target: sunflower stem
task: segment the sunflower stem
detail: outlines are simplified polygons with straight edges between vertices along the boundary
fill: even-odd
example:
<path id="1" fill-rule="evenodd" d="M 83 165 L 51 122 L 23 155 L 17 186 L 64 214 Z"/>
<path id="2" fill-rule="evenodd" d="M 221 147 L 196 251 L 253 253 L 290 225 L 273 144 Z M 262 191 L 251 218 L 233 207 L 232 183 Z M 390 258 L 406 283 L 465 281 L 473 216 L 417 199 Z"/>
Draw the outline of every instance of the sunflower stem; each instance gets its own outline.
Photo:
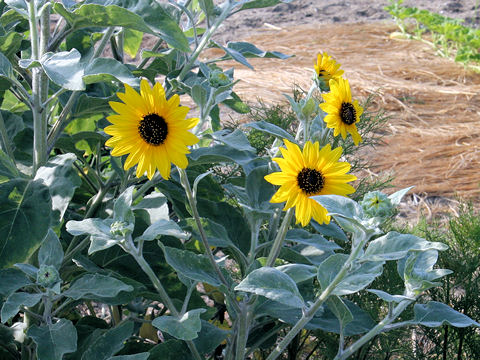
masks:
<path id="1" fill-rule="evenodd" d="M 295 210 L 291 208 L 287 210 L 279 230 L 276 236 L 272 247 L 267 259 L 265 267 L 272 267 L 280 253 L 282 247 L 289 227 Z"/>
<path id="2" fill-rule="evenodd" d="M 59 116 L 57 120 L 50 131 L 48 135 L 47 147 L 49 152 L 54 146 L 56 141 L 65 127 L 68 123 L 67 117 L 71 114 L 71 110 L 81 92 L 82 91 L 73 91 L 70 96 L 65 106 Z M 114 31 L 115 27 L 110 27 L 104 34 L 100 43 L 95 51 L 92 60 L 98 57 L 101 55 Z"/>
<path id="3" fill-rule="evenodd" d="M 177 81 L 181 82 L 186 75 L 192 68 L 196 60 L 205 47 L 209 42 L 211 37 L 224 20 L 230 15 L 232 9 L 238 5 L 234 2 L 228 0 L 227 4 L 220 15 L 216 19 L 212 26 L 208 28 L 206 32 L 202 36 L 200 42 L 190 57 L 187 63 L 183 67 L 180 73 L 177 77 Z M 171 92 L 175 90 L 172 86 L 167 92 L 167 97 Z"/>
<path id="4" fill-rule="evenodd" d="M 369 238 L 370 237 L 362 232 L 358 241 L 352 241 L 357 244 L 353 249 L 347 260 L 330 284 L 326 287 L 311 307 L 306 311 L 304 311 L 302 316 L 286 335 L 282 341 L 278 344 L 272 353 L 268 356 L 266 360 L 273 360 L 277 358 L 295 337 L 313 317 L 335 289 L 338 284 L 344 279 L 350 269 L 352 264 L 358 256 L 361 250 Z"/>
<path id="5" fill-rule="evenodd" d="M 211 250 L 210 245 L 201 221 L 196 204 L 196 200 L 193 195 L 187 175 L 185 170 L 177 167 L 180 177 L 181 183 L 185 190 L 188 202 L 190 206 L 203 244 L 208 257 L 218 276 L 222 283 L 228 287 L 229 285 L 221 271 L 216 262 L 213 254 Z"/>
<path id="6" fill-rule="evenodd" d="M 173 303 L 172 299 L 170 297 L 163 286 L 160 280 L 156 275 L 154 271 L 150 266 L 143 256 L 140 250 L 136 248 L 130 234 L 123 244 L 122 243 L 122 248 L 128 253 L 133 256 L 137 263 L 148 277 L 159 294 L 165 306 L 169 309 L 171 314 L 176 317 L 179 317 L 180 314 Z M 196 360 L 202 360 L 201 356 L 196 348 L 195 344 L 191 340 L 186 342 L 192 354 Z"/>

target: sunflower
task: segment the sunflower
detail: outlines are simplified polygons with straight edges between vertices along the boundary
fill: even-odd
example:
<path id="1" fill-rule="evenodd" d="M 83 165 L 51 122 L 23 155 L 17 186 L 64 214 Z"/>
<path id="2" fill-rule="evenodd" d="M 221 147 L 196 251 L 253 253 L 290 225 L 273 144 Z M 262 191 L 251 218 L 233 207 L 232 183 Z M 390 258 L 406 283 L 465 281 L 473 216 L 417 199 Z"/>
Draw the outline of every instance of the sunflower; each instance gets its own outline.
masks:
<path id="1" fill-rule="evenodd" d="M 280 148 L 283 158 L 276 158 L 272 159 L 281 167 L 281 172 L 276 172 L 265 176 L 266 180 L 272 184 L 281 186 L 269 202 L 276 203 L 286 202 L 284 210 L 295 207 L 296 222 L 306 226 L 312 218 L 321 224 L 330 222 L 330 216 L 327 215 L 328 211 L 321 205 L 310 197 L 316 195 L 329 195 L 333 194 L 345 196 L 356 191 L 348 182 L 356 180 L 355 176 L 347 173 L 350 169 L 350 163 L 338 161 L 342 153 L 342 148 L 338 147 L 332 150 L 329 143 L 320 150 L 318 142 L 312 143 L 307 140 L 302 153 L 297 145 L 285 139 L 286 148 Z"/>
<path id="2" fill-rule="evenodd" d="M 341 134 L 343 139 L 345 139 L 348 131 L 351 135 L 356 146 L 362 141 L 362 139 L 358 132 L 355 124 L 360 121 L 360 117 L 363 112 L 363 108 L 359 105 L 357 100 L 352 102 L 351 92 L 348 80 L 341 78 L 337 80 L 330 80 L 330 93 L 322 94 L 322 96 L 325 102 L 319 105 L 322 110 L 328 114 L 324 119 L 328 128 L 334 128 L 334 136 Z"/>
<path id="3" fill-rule="evenodd" d="M 329 81 L 332 79 L 337 79 L 341 77 L 344 71 L 339 69 L 341 65 L 329 56 L 327 52 L 322 53 L 317 55 L 317 61 L 314 67 L 317 76 L 316 78 L 318 85 L 320 89 L 325 91 L 329 91 Z"/>
<path id="4" fill-rule="evenodd" d="M 150 180 L 153 176 L 157 168 L 164 179 L 170 178 L 171 163 L 181 168 L 187 168 L 188 162 L 186 155 L 189 153 L 188 146 L 196 143 L 200 140 L 189 131 L 198 123 L 199 119 L 195 118 L 185 118 L 190 108 L 179 105 L 180 100 L 178 95 L 174 95 L 167 100 L 162 84 L 156 83 L 152 89 L 146 80 L 141 80 L 140 94 L 125 83 L 125 93 L 116 93 L 123 102 L 109 102 L 112 109 L 119 114 L 106 117 L 113 125 L 108 126 L 103 130 L 113 137 L 107 140 L 106 145 L 113 148 L 111 155 L 118 156 L 129 154 L 124 165 L 126 171 L 137 163 L 136 176 L 140 177 L 146 172 Z"/>

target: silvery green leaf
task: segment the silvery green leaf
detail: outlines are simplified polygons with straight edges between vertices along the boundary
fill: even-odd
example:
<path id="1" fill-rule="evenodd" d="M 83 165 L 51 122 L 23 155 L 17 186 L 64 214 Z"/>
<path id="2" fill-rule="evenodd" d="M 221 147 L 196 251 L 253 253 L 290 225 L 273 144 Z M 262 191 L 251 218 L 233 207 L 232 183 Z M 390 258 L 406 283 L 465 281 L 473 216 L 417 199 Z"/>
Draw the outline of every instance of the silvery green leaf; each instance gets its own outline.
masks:
<path id="1" fill-rule="evenodd" d="M 334 195 L 318 195 L 310 197 L 315 200 L 327 209 L 328 213 L 334 215 L 339 215 L 343 217 L 352 219 L 356 219 L 360 220 L 364 218 L 363 208 L 355 201 L 344 196 Z"/>
<path id="2" fill-rule="evenodd" d="M 80 221 L 72 220 L 68 221 L 66 225 L 66 229 L 70 234 L 75 236 L 82 235 L 92 235 L 100 237 L 110 237 L 110 228 L 111 220 L 108 222 L 98 218 L 90 218 Z"/>
<path id="3" fill-rule="evenodd" d="M 4 324 L 19 312 L 21 305 L 29 307 L 35 306 L 42 298 L 42 294 L 31 293 L 21 292 L 15 292 L 8 297 L 2 307 L 1 312 L 1 320 Z"/>
<path id="4" fill-rule="evenodd" d="M 28 330 L 28 335 L 37 345 L 36 353 L 38 360 L 62 360 L 64 354 L 71 353 L 77 350 L 77 332 L 71 321 L 66 319 L 61 319 L 54 324 L 44 325 L 40 326 L 34 325 Z"/>
<path id="5" fill-rule="evenodd" d="M 52 229 L 49 230 L 39 250 L 38 259 L 39 265 L 49 265 L 53 266 L 58 270 L 61 265 L 63 260 L 64 254 L 62 246 L 58 237 Z"/>
<path id="6" fill-rule="evenodd" d="M 96 337 L 92 343 L 88 347 L 83 354 L 81 358 L 83 360 L 107 360 L 123 348 L 127 339 L 131 338 L 134 328 L 134 324 L 130 321 L 126 321 Z"/>
<path id="7" fill-rule="evenodd" d="M 348 272 L 331 293 L 337 295 L 343 295 L 355 293 L 363 289 L 373 282 L 383 271 L 383 262 L 367 262 L 360 264 L 355 264 L 351 266 Z M 332 255 L 319 265 L 317 276 L 322 290 L 325 290 L 335 278 L 347 261 L 349 255 L 341 254 Z"/>
<path id="8" fill-rule="evenodd" d="M 208 93 L 206 89 L 202 86 L 198 84 L 197 84 L 193 86 L 191 90 L 191 94 L 192 98 L 197 105 L 202 109 L 204 109 L 203 108 L 207 102 L 208 97 Z"/>
<path id="9" fill-rule="evenodd" d="M 79 51 L 75 49 L 71 49 L 70 51 L 64 51 L 53 54 L 54 53 L 48 53 L 43 56 L 41 60 L 42 66 L 45 72 L 51 81 L 65 89 L 74 91 L 85 90 L 85 85 L 82 79 L 84 72 L 85 65 L 81 60 L 81 55 Z"/>
<path id="10" fill-rule="evenodd" d="M 132 210 L 142 209 L 148 212 L 150 219 L 150 223 L 152 224 L 159 220 L 169 220 L 169 211 L 166 196 L 160 192 L 152 192 L 151 194 L 147 195 L 136 205 L 132 207 Z"/>
<path id="11" fill-rule="evenodd" d="M 439 286 L 441 283 L 434 281 L 453 272 L 446 269 L 432 269 L 438 258 L 438 252 L 435 250 L 429 250 L 421 252 L 412 252 L 406 257 L 398 261 L 397 265 L 397 269 L 403 280 L 404 278 L 406 293 L 408 294 L 417 295 L 426 290 L 432 287 Z"/>
<path id="12" fill-rule="evenodd" d="M 294 143 L 296 143 L 296 142 L 293 136 L 280 127 L 276 125 L 270 123 L 263 120 L 255 122 L 246 124 L 243 126 L 253 128 L 260 131 L 274 136 L 282 140 L 286 139 Z"/>
<path id="13" fill-rule="evenodd" d="M 241 291 L 248 292 L 263 296 L 267 298 L 294 308 L 304 308 L 305 304 L 294 280 L 283 272 L 275 268 L 263 267 L 253 271 L 235 287 L 235 291 Z"/>
<path id="14" fill-rule="evenodd" d="M 334 242 L 326 240 L 324 237 L 318 234 L 313 234 L 303 229 L 292 229 L 287 232 L 285 240 L 295 242 L 300 244 L 312 246 L 317 248 L 321 250 L 337 250 L 342 248 Z"/>
<path id="15" fill-rule="evenodd" d="M 112 58 L 96 58 L 85 67 L 83 78 L 85 84 L 89 84 L 101 82 L 117 81 L 123 83 L 125 83 L 133 87 L 139 86 L 140 80 L 133 75 L 127 66 Z"/>
<path id="16" fill-rule="evenodd" d="M 227 231 L 224 226 L 221 225 L 208 218 L 200 218 L 200 221 L 207 237 L 208 241 L 211 246 L 223 247 L 227 247 L 234 246 L 230 239 Z M 202 239 L 197 229 L 196 223 L 193 218 L 184 219 L 188 225 L 184 227 L 186 230 L 191 232 L 198 239 Z"/>
<path id="17" fill-rule="evenodd" d="M 196 254 L 190 251 L 177 249 L 171 247 L 163 246 L 166 262 L 178 272 L 191 279 L 207 283 L 214 286 L 219 286 L 222 284 L 215 270 L 206 256 Z"/>
<path id="18" fill-rule="evenodd" d="M 274 268 L 283 272 L 293 279 L 297 284 L 311 279 L 315 277 L 317 272 L 317 268 L 315 266 L 303 264 L 289 264 L 280 266 Z"/>
<path id="19" fill-rule="evenodd" d="M 211 134 L 207 134 L 206 136 L 223 143 L 231 147 L 241 151 L 256 151 L 250 144 L 247 137 L 243 131 L 237 129 L 233 131 L 224 129 L 225 130 L 220 130 L 215 132 Z"/>
<path id="20" fill-rule="evenodd" d="M 300 244 L 290 248 L 295 251 L 301 255 L 301 256 L 307 258 L 310 264 L 316 265 L 320 265 L 324 261 L 330 256 L 334 254 L 333 250 L 325 249 L 320 249 L 319 247 L 308 245 L 304 245 Z"/>
<path id="21" fill-rule="evenodd" d="M 1 53 L 0 54 L 0 78 L 3 78 L 9 81 L 11 81 L 14 79 L 14 75 L 13 68 L 10 62 L 6 56 Z"/>
<path id="22" fill-rule="evenodd" d="M 237 51 L 239 53 L 243 56 L 247 58 L 269 58 L 286 59 L 291 57 L 291 55 L 287 55 L 276 51 L 264 51 L 252 44 L 247 42 L 230 42 L 226 45 L 228 49 Z"/>
<path id="23" fill-rule="evenodd" d="M 195 149 L 192 150 L 191 154 L 188 155 L 189 161 L 193 164 L 208 164 L 217 163 L 234 162 L 244 167 L 250 162 L 256 158 L 255 152 L 238 150 L 230 146 L 226 145 L 214 145 L 214 146 Z"/>
<path id="24" fill-rule="evenodd" d="M 75 189 L 81 185 L 81 179 L 73 167 L 73 164 L 76 159 L 75 155 L 71 153 L 58 155 L 51 159 L 43 166 L 38 169 L 34 180 L 42 179 L 49 188 L 52 199 L 52 209 L 60 211 L 60 219 L 62 219 L 70 201 L 74 195 Z"/>
<path id="25" fill-rule="evenodd" d="M 141 240 L 150 241 L 155 239 L 161 235 L 172 236 L 181 239 L 188 239 L 189 235 L 183 231 L 181 229 L 174 221 L 168 220 L 160 219 L 148 227 L 144 232 L 144 233 L 135 239 L 136 241 Z"/>
<path id="26" fill-rule="evenodd" d="M 112 297 L 123 291 L 129 292 L 133 290 L 132 286 L 126 284 L 119 280 L 112 277 L 98 274 L 86 274 L 73 282 L 71 286 L 62 294 L 75 300 L 83 298 L 88 299 L 95 299 L 101 297 Z"/>
<path id="27" fill-rule="evenodd" d="M 106 360 L 146 360 L 149 358 L 151 354 L 148 352 L 141 352 L 143 353 L 139 353 L 128 355 L 120 355 L 111 357 Z"/>
<path id="28" fill-rule="evenodd" d="M 353 321 L 353 314 L 345 304 L 340 297 L 336 296 L 331 296 L 327 299 L 326 304 L 328 307 L 334 314 L 340 322 L 340 331 L 344 331 L 346 325 Z"/>
<path id="29" fill-rule="evenodd" d="M 443 250 L 449 249 L 447 245 L 439 242 L 431 242 L 410 234 L 402 234 L 392 231 L 383 236 L 376 239 L 370 242 L 361 260 L 374 261 L 398 260 L 406 256 L 410 250 L 411 251 Z"/>
<path id="30" fill-rule="evenodd" d="M 10 158 L 4 151 L 0 150 L 0 183 L 3 183 L 9 180 L 20 176 L 20 174 L 18 170 L 13 162 Z"/>
<path id="31" fill-rule="evenodd" d="M 16 178 L 0 184 L 0 232 L 2 236 L 0 240 L 0 268 L 4 268 L 9 267 L 16 263 L 24 262 L 39 248 L 49 229 L 52 216 L 50 193 L 48 187 L 44 185 L 42 181 Z"/>
<path id="32" fill-rule="evenodd" d="M 0 277 L 2 281 L 0 281 L 0 297 L 6 297 L 17 290 L 25 286 L 33 284 L 28 278 L 27 278 L 23 272 L 17 269 L 13 268 L 9 268 L 5 269 L 0 269 Z"/>
<path id="33" fill-rule="evenodd" d="M 34 279 L 36 279 L 38 270 L 38 268 L 30 264 L 20 263 L 14 264 L 14 266 L 19 269 L 25 274 L 31 278 Z"/>
<path id="34" fill-rule="evenodd" d="M 302 318 L 302 310 L 289 307 L 274 301 L 260 298 L 256 303 L 255 313 L 259 315 L 268 315 L 289 324 L 294 325 Z M 367 332 L 376 325 L 370 315 L 352 302 L 345 299 L 342 300 L 353 316 L 353 320 L 345 326 L 344 333 L 347 336 L 357 335 Z M 305 329 L 310 330 L 320 329 L 329 332 L 340 334 L 340 324 L 338 319 L 328 306 L 323 306 L 317 311 L 312 320 L 305 325 Z"/>
<path id="35" fill-rule="evenodd" d="M 127 222 L 128 223 L 134 222 L 134 218 L 133 213 L 131 209 L 132 201 L 132 197 L 135 186 L 131 186 L 124 191 L 124 192 L 120 194 L 114 204 L 114 209 L 113 207 L 114 215 L 113 214 L 114 220 Z"/>
<path id="36" fill-rule="evenodd" d="M 388 196 L 391 201 L 393 205 L 399 205 L 402 199 L 406 194 L 409 190 L 410 190 L 415 186 L 412 186 L 405 188 L 398 191 Z"/>
<path id="37" fill-rule="evenodd" d="M 383 300 L 389 303 L 392 302 L 398 303 L 404 300 L 409 300 L 413 301 L 416 299 L 402 295 L 392 295 L 380 290 L 372 289 L 367 289 L 366 291 L 370 292 L 376 295 Z"/>
<path id="38" fill-rule="evenodd" d="M 176 338 L 182 340 L 192 340 L 198 337 L 198 333 L 202 327 L 199 315 L 207 311 L 204 309 L 195 309 L 187 312 L 180 317 L 168 316 L 163 316 L 155 318 L 152 322 L 152 325 L 161 330 L 166 332 Z"/>
<path id="39" fill-rule="evenodd" d="M 329 224 L 322 223 L 324 224 L 318 224 L 316 221 L 312 220 L 311 223 L 312 226 L 316 231 L 325 236 L 331 237 L 331 238 L 339 240 L 346 242 L 348 239 L 346 235 L 342 229 L 336 224 L 332 221 L 331 220 Z"/>
<path id="40" fill-rule="evenodd" d="M 452 326 L 461 328 L 471 326 L 480 327 L 480 324 L 463 314 L 442 303 L 434 301 L 431 301 L 426 304 L 414 304 L 414 323 L 430 327 L 439 327 L 445 324 L 448 324 Z"/>

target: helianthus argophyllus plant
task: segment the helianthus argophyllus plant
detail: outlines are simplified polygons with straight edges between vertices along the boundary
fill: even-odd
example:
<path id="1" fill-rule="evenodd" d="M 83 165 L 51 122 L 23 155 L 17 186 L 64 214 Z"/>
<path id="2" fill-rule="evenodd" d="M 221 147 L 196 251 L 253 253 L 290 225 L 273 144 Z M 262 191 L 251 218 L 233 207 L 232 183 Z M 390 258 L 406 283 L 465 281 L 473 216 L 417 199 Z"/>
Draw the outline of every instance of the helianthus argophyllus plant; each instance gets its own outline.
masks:
<path id="1" fill-rule="evenodd" d="M 106 145 L 112 147 L 112 156 L 118 156 L 129 154 L 124 165 L 126 171 L 137 163 L 136 176 L 140 177 L 146 172 L 149 179 L 153 177 L 157 168 L 163 178 L 168 179 L 170 175 L 171 163 L 181 168 L 187 168 L 188 162 L 186 155 L 189 151 L 188 146 L 198 143 L 199 139 L 189 131 L 199 122 L 198 118 L 186 118 L 189 108 L 185 106 L 180 106 L 179 96 L 175 94 L 167 100 L 164 89 L 160 83 L 156 83 L 152 88 L 146 80 L 142 80 L 139 93 L 125 83 L 125 93 L 116 93 L 122 102 L 109 102 L 110 106 L 117 113 L 106 118 L 113 124 L 105 128 L 105 132 L 113 137 L 107 140 Z"/>
<path id="2" fill-rule="evenodd" d="M 355 145 L 358 145 L 362 140 L 355 124 L 358 123 L 363 112 L 363 108 L 359 105 L 357 100 L 352 101 L 350 86 L 348 80 L 341 78 L 337 80 L 330 80 L 330 93 L 322 94 L 322 96 L 325 102 L 319 105 L 322 110 L 327 113 L 324 119 L 328 128 L 334 129 L 334 137 L 340 134 L 344 140 L 347 136 L 347 132 L 351 134 Z"/>
<path id="3" fill-rule="evenodd" d="M 342 148 L 338 147 L 332 150 L 329 143 L 319 150 L 319 143 L 307 141 L 302 152 L 297 145 L 285 139 L 286 148 L 280 148 L 283 158 L 276 158 L 272 159 L 280 166 L 281 171 L 266 175 L 265 179 L 269 182 L 280 187 L 270 201 L 274 203 L 286 202 L 284 210 L 295 207 L 296 222 L 306 226 L 312 218 L 321 224 L 330 222 L 327 209 L 309 197 L 317 195 L 340 195 L 345 196 L 356 191 L 348 182 L 356 180 L 355 176 L 347 173 L 350 169 L 350 164 L 346 162 L 339 162 L 342 152 Z"/>
<path id="4" fill-rule="evenodd" d="M 326 51 L 321 54 L 317 54 L 317 61 L 314 67 L 317 77 L 315 79 L 319 88 L 324 91 L 329 91 L 329 81 L 332 79 L 338 79 L 343 75 L 344 71 L 339 69 L 341 65 L 336 62 Z"/>

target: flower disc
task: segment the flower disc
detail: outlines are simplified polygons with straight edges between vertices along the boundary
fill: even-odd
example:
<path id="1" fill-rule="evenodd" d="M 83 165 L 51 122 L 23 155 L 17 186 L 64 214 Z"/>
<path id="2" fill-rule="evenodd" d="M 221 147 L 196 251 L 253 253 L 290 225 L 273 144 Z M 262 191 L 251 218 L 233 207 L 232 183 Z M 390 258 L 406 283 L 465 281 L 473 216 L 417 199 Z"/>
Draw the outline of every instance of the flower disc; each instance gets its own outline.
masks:
<path id="1" fill-rule="evenodd" d="M 320 150 L 318 141 L 312 144 L 309 140 L 305 145 L 302 153 L 297 145 L 285 139 L 286 148 L 280 148 L 283 158 L 276 158 L 272 159 L 281 167 L 281 172 L 275 172 L 264 177 L 267 181 L 280 187 L 270 201 L 274 203 L 286 202 L 284 210 L 295 207 L 296 222 L 306 226 L 312 218 L 321 224 L 330 222 L 330 216 L 327 215 L 328 211 L 321 205 L 310 197 L 316 195 L 340 195 L 345 196 L 356 191 L 348 182 L 356 180 L 355 176 L 347 173 L 350 169 L 350 164 L 346 162 L 338 162 L 342 153 L 342 148 L 338 147 L 332 150 L 329 144 L 325 146 Z"/>
<path id="2" fill-rule="evenodd" d="M 124 165 L 126 171 L 137 163 L 136 176 L 140 177 L 146 172 L 149 179 L 151 179 L 157 168 L 164 179 L 169 178 L 172 163 L 181 168 L 187 168 L 188 162 L 186 155 L 189 151 L 188 146 L 198 143 L 199 139 L 189 131 L 199 122 L 197 118 L 185 118 L 190 108 L 179 105 L 180 100 L 178 95 L 173 95 L 170 99 L 166 99 L 165 92 L 161 84 L 157 82 L 152 89 L 146 80 L 142 80 L 139 94 L 127 84 L 125 84 L 125 93 L 116 93 L 122 102 L 109 102 L 110 106 L 118 114 L 106 117 L 112 124 L 103 130 L 113 137 L 107 140 L 106 145 L 113 148 L 112 155 L 117 156 L 129 154 Z"/>
<path id="3" fill-rule="evenodd" d="M 322 110 L 328 114 L 324 119 L 328 128 L 334 128 L 334 136 L 341 134 L 343 139 L 346 139 L 347 132 L 351 134 L 355 145 L 358 145 L 362 140 L 362 139 L 358 132 L 355 124 L 358 123 L 363 112 L 363 108 L 359 105 L 357 100 L 352 102 L 351 90 L 348 81 L 342 78 L 335 80 L 330 80 L 330 93 L 322 94 L 322 96 L 325 102 L 319 105 Z"/>

